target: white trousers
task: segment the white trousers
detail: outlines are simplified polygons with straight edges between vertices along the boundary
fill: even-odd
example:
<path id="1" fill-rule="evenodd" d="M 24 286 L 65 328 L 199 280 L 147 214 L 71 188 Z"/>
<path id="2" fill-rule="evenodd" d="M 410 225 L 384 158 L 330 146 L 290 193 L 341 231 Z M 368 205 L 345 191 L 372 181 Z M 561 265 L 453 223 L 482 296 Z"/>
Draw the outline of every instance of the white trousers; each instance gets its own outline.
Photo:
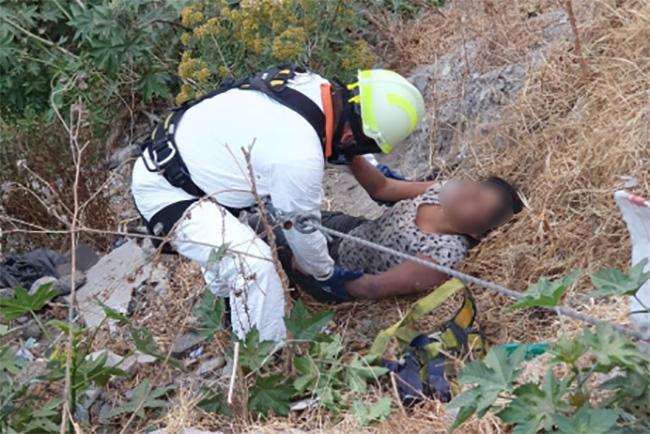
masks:
<path id="1" fill-rule="evenodd" d="M 273 264 L 270 247 L 247 225 L 242 223 L 221 206 L 209 199 L 203 199 L 192 205 L 176 225 L 171 244 L 178 253 L 201 265 L 208 289 L 216 295 L 230 298 L 231 320 L 234 331 L 239 338 L 243 338 L 252 327 L 258 328 L 260 340 L 282 341 L 286 336 L 284 321 L 284 294 L 280 279 Z M 172 186 L 160 175 L 148 173 L 139 159 L 134 168 L 132 190 L 136 205 L 145 218 L 151 219 L 157 210 L 174 203 L 193 198 L 182 190 Z M 221 258 L 215 258 L 215 253 L 226 244 L 228 252 Z"/>

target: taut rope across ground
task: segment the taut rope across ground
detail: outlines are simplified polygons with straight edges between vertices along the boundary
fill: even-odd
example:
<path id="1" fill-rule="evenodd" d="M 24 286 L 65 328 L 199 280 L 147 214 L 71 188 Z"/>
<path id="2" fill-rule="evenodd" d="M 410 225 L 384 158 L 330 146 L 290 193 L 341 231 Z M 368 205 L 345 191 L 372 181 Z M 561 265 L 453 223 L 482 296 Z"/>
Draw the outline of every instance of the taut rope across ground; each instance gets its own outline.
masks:
<path id="1" fill-rule="evenodd" d="M 282 224 L 285 229 L 292 228 L 302 233 L 308 233 L 320 231 L 329 236 L 334 236 L 352 241 L 361 245 L 411 261 L 428 268 L 444 273 L 450 277 L 456 278 L 466 283 L 482 287 L 517 300 L 526 299 L 523 294 L 505 287 L 461 272 L 454 269 L 430 262 L 409 254 L 404 253 L 364 239 L 331 229 L 322 225 L 319 218 L 311 214 L 284 213 L 276 209 L 271 213 L 278 223 Z M 559 314 L 593 325 L 604 323 L 611 325 L 614 329 L 628 336 L 650 343 L 650 337 L 635 330 L 575 311 L 564 306 L 544 307 Z"/>

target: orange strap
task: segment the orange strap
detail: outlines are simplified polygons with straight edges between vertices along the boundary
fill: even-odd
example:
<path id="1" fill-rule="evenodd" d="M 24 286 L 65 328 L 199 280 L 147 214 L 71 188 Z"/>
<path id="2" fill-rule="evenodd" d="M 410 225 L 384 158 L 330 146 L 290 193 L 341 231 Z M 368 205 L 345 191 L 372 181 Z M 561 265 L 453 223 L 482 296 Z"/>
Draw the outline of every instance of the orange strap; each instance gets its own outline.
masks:
<path id="1" fill-rule="evenodd" d="M 329 158 L 332 154 L 332 143 L 334 131 L 334 114 L 332 97 L 331 84 L 327 83 L 323 83 L 321 86 L 321 99 L 325 116 L 325 158 Z"/>

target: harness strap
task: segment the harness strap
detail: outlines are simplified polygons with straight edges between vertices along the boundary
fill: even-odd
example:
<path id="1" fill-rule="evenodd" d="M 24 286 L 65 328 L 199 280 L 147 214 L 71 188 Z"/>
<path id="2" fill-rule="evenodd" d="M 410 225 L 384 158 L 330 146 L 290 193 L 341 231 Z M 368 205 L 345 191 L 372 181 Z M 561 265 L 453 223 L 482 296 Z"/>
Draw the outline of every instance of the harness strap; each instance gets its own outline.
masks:
<path id="1" fill-rule="evenodd" d="M 299 114 L 310 124 L 315 131 L 322 144 L 325 140 L 325 115 L 318 105 L 305 95 L 298 91 L 287 86 L 289 80 L 295 77 L 296 72 L 302 72 L 306 70 L 291 66 L 272 67 L 248 80 L 232 81 L 196 100 L 186 103 L 175 109 L 169 114 L 162 125 L 157 125 L 150 137 L 141 144 L 141 154 L 147 169 L 151 172 L 161 173 L 171 185 L 182 189 L 192 196 L 199 198 L 203 197 L 207 194 L 193 182 L 189 171 L 183 160 L 174 138 L 176 129 L 184 113 L 190 108 L 204 100 L 218 95 L 234 88 L 258 91 Z"/>

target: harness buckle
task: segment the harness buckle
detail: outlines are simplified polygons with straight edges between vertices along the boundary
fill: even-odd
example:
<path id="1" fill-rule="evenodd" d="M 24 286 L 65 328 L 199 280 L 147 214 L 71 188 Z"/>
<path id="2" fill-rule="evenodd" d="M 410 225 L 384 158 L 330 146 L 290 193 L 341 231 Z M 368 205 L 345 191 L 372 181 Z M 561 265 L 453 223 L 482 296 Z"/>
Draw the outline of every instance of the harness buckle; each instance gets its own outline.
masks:
<path id="1" fill-rule="evenodd" d="M 142 152 L 143 160 L 146 168 L 151 172 L 162 172 L 167 164 L 173 160 L 176 155 L 177 151 L 175 146 L 168 140 L 166 140 L 166 147 L 160 150 L 153 148 L 154 143 L 152 143 L 145 149 L 149 152 Z M 158 152 L 166 149 L 170 150 L 169 154 L 163 160 L 159 161 L 158 158 Z M 149 162 L 150 162 L 153 167 L 150 167 Z"/>

